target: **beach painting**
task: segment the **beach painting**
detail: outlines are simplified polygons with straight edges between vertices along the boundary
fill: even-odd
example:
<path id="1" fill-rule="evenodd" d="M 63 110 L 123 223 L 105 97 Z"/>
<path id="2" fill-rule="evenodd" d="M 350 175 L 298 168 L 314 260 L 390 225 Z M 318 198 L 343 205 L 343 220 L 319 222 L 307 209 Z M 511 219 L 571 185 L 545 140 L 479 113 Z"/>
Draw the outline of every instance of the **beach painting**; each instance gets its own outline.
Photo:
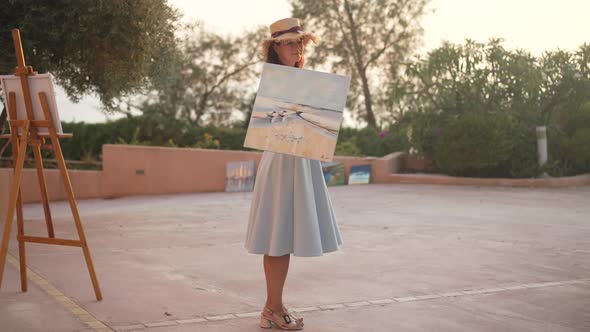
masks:
<path id="1" fill-rule="evenodd" d="M 369 184 L 370 182 L 371 169 L 371 165 L 368 164 L 366 165 L 351 166 L 348 183 L 349 185 L 354 184 Z"/>
<path id="2" fill-rule="evenodd" d="M 339 162 L 322 162 L 321 165 L 325 181 L 328 186 L 342 185 L 346 185 L 345 169 L 345 165 Z"/>
<path id="3" fill-rule="evenodd" d="M 341 123 L 351 77 L 266 63 L 264 65 L 260 83 L 249 124 L 244 144 L 245 147 L 293 155 L 301 157 L 323 161 L 332 161 Z"/>
<path id="4" fill-rule="evenodd" d="M 226 185 L 225 192 L 247 192 L 252 191 L 254 187 L 255 177 L 255 161 L 237 161 L 227 163 L 226 170 Z"/>

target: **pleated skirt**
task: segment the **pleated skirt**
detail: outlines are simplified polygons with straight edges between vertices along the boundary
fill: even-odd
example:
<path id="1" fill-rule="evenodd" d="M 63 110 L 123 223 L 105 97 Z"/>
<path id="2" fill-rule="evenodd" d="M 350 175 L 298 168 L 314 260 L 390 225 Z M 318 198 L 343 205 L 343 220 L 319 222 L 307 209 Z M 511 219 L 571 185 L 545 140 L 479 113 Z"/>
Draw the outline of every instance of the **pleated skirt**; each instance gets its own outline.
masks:
<path id="1" fill-rule="evenodd" d="M 325 253 L 336 251 L 342 243 L 341 237 L 327 188 L 319 161 L 278 153 L 265 151 L 259 165 L 253 192 L 246 237 L 245 246 L 249 253 L 276 256 L 291 254 L 304 257 L 319 256 Z"/>

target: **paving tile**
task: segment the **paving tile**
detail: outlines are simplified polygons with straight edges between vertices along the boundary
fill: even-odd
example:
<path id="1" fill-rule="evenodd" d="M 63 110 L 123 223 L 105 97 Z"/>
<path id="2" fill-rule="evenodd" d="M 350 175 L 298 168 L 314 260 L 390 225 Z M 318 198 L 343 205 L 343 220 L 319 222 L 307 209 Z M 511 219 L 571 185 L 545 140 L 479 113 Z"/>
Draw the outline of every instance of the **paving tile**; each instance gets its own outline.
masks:
<path id="1" fill-rule="evenodd" d="M 156 327 L 160 327 L 169 326 L 178 325 L 176 321 L 163 321 L 163 322 L 145 323 L 144 325 L 149 328 Z"/>
<path id="2" fill-rule="evenodd" d="M 344 304 L 340 304 L 340 303 L 338 304 L 334 304 L 320 305 L 319 308 L 323 310 L 337 309 L 341 308 L 345 308 L 346 306 Z"/>
<path id="3" fill-rule="evenodd" d="M 135 324 L 135 325 L 117 326 L 113 326 L 112 329 L 116 331 L 128 331 L 145 329 L 145 326 L 142 324 Z"/>
<path id="4" fill-rule="evenodd" d="M 475 290 L 468 290 L 462 291 L 463 294 L 470 295 L 484 294 L 488 292 L 487 291 L 486 289 L 477 289 Z"/>
<path id="5" fill-rule="evenodd" d="M 69 309 L 70 311 L 75 314 L 80 315 L 88 315 L 89 313 L 85 310 L 81 308 L 78 306 L 70 308 Z"/>
<path id="6" fill-rule="evenodd" d="M 78 317 L 81 321 L 86 322 L 92 322 L 96 321 L 96 318 L 89 314 L 79 314 L 75 316 Z"/>
<path id="7" fill-rule="evenodd" d="M 394 303 L 395 301 L 391 299 L 381 299 L 379 300 L 372 300 L 367 302 L 370 302 L 372 304 L 387 304 Z"/>
<path id="8" fill-rule="evenodd" d="M 303 307 L 295 308 L 291 309 L 291 311 L 296 312 L 303 312 L 314 311 L 321 310 L 317 307 L 315 306 L 311 306 L 309 307 Z"/>
<path id="9" fill-rule="evenodd" d="M 207 316 L 205 318 L 210 321 L 215 321 L 231 319 L 236 318 L 236 316 L 232 314 L 227 314 L 225 315 Z"/>
<path id="10" fill-rule="evenodd" d="M 543 283 L 530 283 L 532 284 L 528 284 L 522 285 L 528 288 L 536 288 L 545 287 L 545 284 Z"/>
<path id="11" fill-rule="evenodd" d="M 234 315 L 238 317 L 240 318 L 253 317 L 258 317 L 262 314 L 260 312 L 256 311 L 257 312 L 242 313 L 238 313 Z"/>
<path id="12" fill-rule="evenodd" d="M 434 299 L 442 297 L 439 295 L 433 294 L 429 294 L 431 295 L 419 295 L 415 297 L 421 300 Z"/>
<path id="13" fill-rule="evenodd" d="M 504 289 L 509 290 L 518 290 L 527 289 L 527 287 L 520 285 L 514 285 L 516 286 L 511 286 L 503 287 Z"/>
<path id="14" fill-rule="evenodd" d="M 416 297 L 411 296 L 407 297 L 400 297 L 392 299 L 395 300 L 397 302 L 404 302 L 415 301 L 420 300 Z"/>
<path id="15" fill-rule="evenodd" d="M 354 307 L 367 306 L 371 304 L 371 303 L 364 301 L 362 301 L 360 302 L 344 303 L 345 306 L 350 307 Z"/>
<path id="16" fill-rule="evenodd" d="M 444 293 L 440 293 L 439 295 L 443 297 L 451 297 L 462 296 L 466 295 L 462 292 L 448 292 Z"/>
<path id="17" fill-rule="evenodd" d="M 104 324 L 98 321 L 95 321 L 91 322 L 86 322 L 87 325 L 95 329 L 104 329 L 108 327 L 104 325 Z"/>

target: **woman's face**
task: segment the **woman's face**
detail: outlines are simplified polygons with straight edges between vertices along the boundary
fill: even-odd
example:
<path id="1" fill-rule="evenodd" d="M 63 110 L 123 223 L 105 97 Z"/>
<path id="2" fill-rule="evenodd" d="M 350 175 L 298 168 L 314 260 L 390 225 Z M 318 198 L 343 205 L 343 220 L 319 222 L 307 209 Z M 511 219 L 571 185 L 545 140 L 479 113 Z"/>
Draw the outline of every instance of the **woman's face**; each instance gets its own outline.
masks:
<path id="1" fill-rule="evenodd" d="M 303 43 L 301 39 L 297 40 L 292 40 L 284 41 L 280 43 L 274 43 L 273 47 L 277 54 L 282 64 L 289 66 L 293 66 L 302 59 L 302 55 L 303 47 Z"/>

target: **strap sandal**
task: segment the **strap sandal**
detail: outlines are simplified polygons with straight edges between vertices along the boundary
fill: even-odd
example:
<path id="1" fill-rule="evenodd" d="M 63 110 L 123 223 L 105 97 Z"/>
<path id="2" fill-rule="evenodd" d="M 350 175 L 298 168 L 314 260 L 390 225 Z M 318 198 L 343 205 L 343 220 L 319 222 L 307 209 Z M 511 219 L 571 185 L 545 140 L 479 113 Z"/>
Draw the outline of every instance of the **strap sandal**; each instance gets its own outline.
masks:
<path id="1" fill-rule="evenodd" d="M 293 319 L 294 317 L 289 314 L 286 314 L 281 317 L 280 315 L 269 308 L 265 307 L 261 315 L 260 326 L 262 328 L 272 328 L 273 324 L 283 330 L 303 330 L 303 324 L 301 320 L 297 319 Z"/>

